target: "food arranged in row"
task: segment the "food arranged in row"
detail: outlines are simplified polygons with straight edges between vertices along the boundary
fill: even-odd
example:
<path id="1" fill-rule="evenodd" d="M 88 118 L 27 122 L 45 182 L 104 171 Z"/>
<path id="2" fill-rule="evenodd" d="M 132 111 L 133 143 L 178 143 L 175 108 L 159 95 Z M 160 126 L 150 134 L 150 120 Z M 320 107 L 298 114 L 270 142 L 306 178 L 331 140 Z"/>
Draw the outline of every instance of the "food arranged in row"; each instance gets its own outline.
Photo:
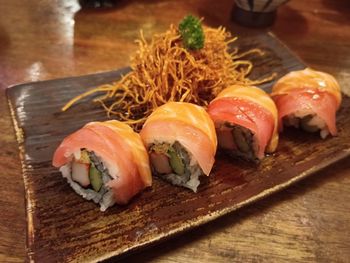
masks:
<path id="1" fill-rule="evenodd" d="M 323 139 L 329 134 L 336 135 L 336 112 L 341 102 L 341 91 L 335 79 L 331 75 L 308 69 L 289 73 L 276 82 L 270 96 L 259 88 L 251 86 L 235 85 L 221 91 L 215 99 L 211 101 L 207 109 L 191 103 L 179 102 L 169 102 L 155 109 L 145 122 L 139 135 L 126 124 L 119 121 L 93 122 L 87 124 L 82 128 L 64 139 L 54 154 L 53 165 L 58 167 L 73 189 L 85 198 L 100 204 L 103 211 L 114 204 L 126 204 L 134 196 L 145 188 L 151 186 L 152 180 L 151 174 L 158 176 L 175 185 L 186 187 L 196 192 L 202 175 L 209 175 L 214 164 L 218 138 L 219 147 L 232 156 L 254 161 L 263 159 L 266 153 L 274 153 L 278 144 L 278 130 L 282 131 L 283 125 L 299 127 L 308 132 L 319 132 Z"/>
<path id="2" fill-rule="evenodd" d="M 177 27 L 171 25 L 167 31 L 153 36 L 149 44 L 142 35 L 138 41 L 139 49 L 131 59 L 131 71 L 114 84 L 105 84 L 88 91 L 70 100 L 61 110 L 65 111 L 82 98 L 97 93 L 104 93 L 93 100 L 99 102 L 107 112 L 108 116 L 114 115 L 121 121 L 91 122 L 65 139 L 54 153 L 53 165 L 60 168 L 62 173 L 74 190 L 85 198 L 99 203 L 102 211 L 115 203 L 125 204 L 140 191 L 151 185 L 152 179 L 151 174 L 158 176 L 175 185 L 186 187 L 196 192 L 199 185 L 201 175 L 209 175 L 214 164 L 218 141 L 219 148 L 232 156 L 255 162 L 262 160 L 266 153 L 274 153 L 278 145 L 278 131 L 282 131 L 283 126 L 299 127 L 309 132 L 319 132 L 322 138 L 336 134 L 335 116 L 341 102 L 341 94 L 339 86 L 334 78 L 328 74 L 308 69 L 289 73 L 276 82 L 270 95 L 255 86 L 274 79 L 275 73 L 264 79 L 252 80 L 248 78 L 253 68 L 253 64 L 248 58 L 253 54 L 260 56 L 265 53 L 257 47 L 243 52 L 229 46 L 238 38 L 232 36 L 223 27 L 213 28 L 202 26 L 200 19 L 189 15 L 182 20 Z M 140 135 L 133 131 L 140 131 Z"/>

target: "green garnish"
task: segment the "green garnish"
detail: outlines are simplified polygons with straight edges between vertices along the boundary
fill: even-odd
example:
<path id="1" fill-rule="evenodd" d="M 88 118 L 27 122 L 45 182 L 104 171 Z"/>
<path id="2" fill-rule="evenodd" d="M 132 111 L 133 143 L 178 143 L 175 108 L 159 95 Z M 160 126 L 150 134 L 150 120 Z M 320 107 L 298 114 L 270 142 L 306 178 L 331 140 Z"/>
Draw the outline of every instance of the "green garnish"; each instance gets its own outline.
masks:
<path id="1" fill-rule="evenodd" d="M 204 34 L 201 23 L 200 19 L 191 15 L 188 15 L 180 22 L 179 27 L 179 31 L 181 35 L 183 43 L 186 49 L 195 50 L 196 50 L 200 49 L 204 47 Z"/>
<path id="2" fill-rule="evenodd" d="M 99 192 L 101 188 L 103 183 L 102 179 L 102 175 L 100 171 L 97 169 L 93 163 L 92 162 L 90 168 L 89 172 L 89 176 L 90 182 L 92 186 L 93 189 L 97 192 Z"/>
<path id="3" fill-rule="evenodd" d="M 168 154 L 170 158 L 170 165 L 176 174 L 181 175 L 183 175 L 185 172 L 185 167 L 182 160 L 173 147 L 169 147 L 168 152 Z"/>

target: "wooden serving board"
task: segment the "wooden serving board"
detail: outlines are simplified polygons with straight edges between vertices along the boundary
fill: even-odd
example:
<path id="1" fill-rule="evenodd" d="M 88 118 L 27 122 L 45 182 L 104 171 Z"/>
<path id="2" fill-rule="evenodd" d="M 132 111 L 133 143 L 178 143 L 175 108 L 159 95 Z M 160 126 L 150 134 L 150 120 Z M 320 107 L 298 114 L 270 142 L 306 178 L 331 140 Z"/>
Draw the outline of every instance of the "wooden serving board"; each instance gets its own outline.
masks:
<path id="1" fill-rule="evenodd" d="M 266 157 L 258 166 L 241 161 L 232 160 L 218 153 L 211 177 L 203 178 L 197 194 L 186 189 L 170 185 L 155 177 L 153 187 L 135 197 L 128 206 L 115 206 L 102 213 L 94 203 L 86 201 L 73 192 L 57 170 L 50 163 L 54 151 L 64 137 L 83 126 L 87 122 L 108 119 L 102 109 L 97 105 L 89 103 L 80 103 L 66 112 L 60 112 L 61 107 L 71 98 L 94 86 L 114 81 L 130 69 L 113 71 L 83 76 L 16 85 L 7 90 L 8 101 L 18 142 L 23 170 L 26 198 L 28 260 L 44 262 L 81 262 L 98 261 L 117 256 L 124 256 L 131 252 L 203 224 L 280 190 L 309 175 L 345 157 L 350 155 L 350 99 L 345 97 L 337 116 L 338 136 L 323 140 L 314 134 L 308 134 L 295 130 L 289 130 L 281 136 L 277 151 L 274 155 Z M 276 71 L 279 77 L 292 70 L 304 68 L 304 64 L 272 35 L 266 33 L 240 39 L 236 44 L 242 51 L 256 46 L 266 51 L 266 56 L 253 58 L 255 66 L 252 78 L 262 78 Z M 261 86 L 266 90 L 270 89 L 272 82 Z"/>

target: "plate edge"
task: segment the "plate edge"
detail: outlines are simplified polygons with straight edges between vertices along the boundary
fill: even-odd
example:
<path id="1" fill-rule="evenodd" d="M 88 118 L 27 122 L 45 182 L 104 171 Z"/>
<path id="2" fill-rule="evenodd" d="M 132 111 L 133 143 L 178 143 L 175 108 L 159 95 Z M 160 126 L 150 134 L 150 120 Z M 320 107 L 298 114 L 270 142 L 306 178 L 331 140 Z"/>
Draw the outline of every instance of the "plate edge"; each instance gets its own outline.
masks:
<path id="1" fill-rule="evenodd" d="M 303 60 L 284 42 L 275 34 L 271 31 L 268 31 L 267 34 L 268 35 L 281 46 L 289 53 L 288 55 L 293 57 L 293 58 L 298 60 L 299 63 L 306 67 L 308 67 L 307 63 Z"/>
<path id="2" fill-rule="evenodd" d="M 324 164 L 317 167 L 310 168 L 297 176 L 279 185 L 266 189 L 257 195 L 233 206 L 216 212 L 210 213 L 205 216 L 193 227 L 194 223 L 190 224 L 183 228 L 177 228 L 165 234 L 159 236 L 151 240 L 125 250 L 119 253 L 110 252 L 100 257 L 93 259 L 88 262 L 97 262 L 117 257 L 127 256 L 128 253 L 132 253 L 142 249 L 149 245 L 154 245 L 159 242 L 171 238 L 177 234 L 184 234 L 184 233 L 208 223 L 222 216 L 227 215 L 243 207 L 267 197 L 284 189 L 309 176 L 314 174 L 330 165 L 333 165 L 347 157 L 350 156 L 350 149 L 344 149 L 339 159 L 331 158 Z M 18 124 L 14 108 L 10 96 L 15 90 L 25 85 L 40 83 L 49 83 L 58 80 L 70 80 L 86 76 L 91 76 L 103 74 L 113 73 L 120 71 L 128 70 L 130 67 L 124 67 L 119 69 L 106 71 L 96 72 L 89 74 L 51 79 L 39 81 L 20 83 L 8 86 L 5 91 L 12 121 L 14 128 L 19 151 L 24 183 L 25 194 L 27 230 L 26 244 L 27 256 L 30 262 L 34 262 L 34 255 L 35 251 L 32 250 L 34 235 L 32 208 L 32 204 L 30 201 L 30 197 L 25 166 L 23 141 L 23 131 Z M 300 59 L 298 55 L 297 55 L 272 32 L 266 32 L 270 37 L 288 51 L 288 57 L 292 56 L 300 62 L 303 66 L 307 67 L 306 63 Z M 32 231 L 30 231 L 29 222 L 31 222 Z M 32 233 L 32 240 L 29 238 Z"/>
<path id="3" fill-rule="evenodd" d="M 115 258 L 115 259 L 124 257 L 129 255 L 135 252 L 139 251 L 148 246 L 155 245 L 159 242 L 170 239 L 176 235 L 183 234 L 191 230 L 202 226 L 217 219 L 218 218 L 229 214 L 239 209 L 256 202 L 281 191 L 310 176 L 330 166 L 334 165 L 340 161 L 350 156 L 350 148 L 348 149 L 343 149 L 342 154 L 335 158 L 329 158 L 327 161 L 316 167 L 312 167 L 287 181 L 283 183 L 264 190 L 258 194 L 231 207 L 214 212 L 208 214 L 201 219 L 194 223 L 191 223 L 184 227 L 183 228 L 179 227 L 165 234 L 160 235 L 150 240 L 144 242 L 138 245 L 117 253 L 110 252 L 103 256 L 93 259 L 88 262 L 99 262 Z"/>
<path id="4" fill-rule="evenodd" d="M 116 69 L 112 70 L 100 71 L 84 74 L 71 76 L 65 77 L 60 77 L 49 79 L 36 81 L 22 82 L 17 83 L 7 86 L 5 90 L 7 93 L 14 92 L 10 90 L 14 90 L 19 87 L 23 86 L 35 84 L 42 84 L 49 83 L 53 81 L 62 80 L 72 80 L 84 77 L 91 77 L 96 75 L 111 74 L 116 73 L 125 74 L 132 69 L 130 68 L 132 67 L 125 66 L 127 67 L 123 67 Z M 11 94 L 7 94 L 7 97 L 8 96 Z"/>
<path id="5" fill-rule="evenodd" d="M 22 174 L 24 185 L 25 204 L 26 224 L 26 247 L 25 247 L 27 258 L 29 262 L 34 262 L 33 258 L 34 252 L 32 249 L 32 245 L 34 244 L 34 227 L 33 222 L 32 205 L 30 196 L 26 171 L 25 167 L 24 156 L 24 149 L 23 145 L 24 139 L 24 135 L 23 131 L 18 124 L 16 116 L 15 111 L 10 98 L 9 89 L 6 89 L 6 98 L 8 105 L 13 126 L 15 133 L 17 143 L 19 152 L 19 156 L 21 165 Z"/>

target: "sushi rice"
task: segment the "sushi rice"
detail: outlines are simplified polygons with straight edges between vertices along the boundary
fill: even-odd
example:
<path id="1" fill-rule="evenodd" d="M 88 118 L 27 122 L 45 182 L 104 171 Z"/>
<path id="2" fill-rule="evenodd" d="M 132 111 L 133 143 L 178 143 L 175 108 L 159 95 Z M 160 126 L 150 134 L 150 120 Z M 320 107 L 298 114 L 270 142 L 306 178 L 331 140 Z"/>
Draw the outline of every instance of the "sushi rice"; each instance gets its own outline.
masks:
<path id="1" fill-rule="evenodd" d="M 174 170 L 170 173 L 166 174 L 161 174 L 157 172 L 154 166 L 152 166 L 153 173 L 157 175 L 163 179 L 173 184 L 173 185 L 182 186 L 192 190 L 192 191 L 197 192 L 197 189 L 200 183 L 199 176 L 203 174 L 203 172 L 198 163 L 195 159 L 192 154 L 187 151 L 179 142 L 175 141 L 174 143 L 168 146 L 173 148 L 182 161 L 184 165 L 184 174 L 177 174 Z M 159 142 L 155 142 L 154 145 L 160 145 L 164 143 Z M 149 148 L 152 149 L 152 147 Z"/>
<path id="2" fill-rule="evenodd" d="M 100 205 L 100 210 L 105 211 L 109 207 L 113 206 L 116 202 L 115 201 L 113 192 L 111 188 L 106 185 L 113 178 L 109 174 L 108 170 L 101 160 L 101 158 L 97 156 L 94 152 L 88 152 L 91 161 L 95 166 L 97 170 L 101 173 L 102 177 L 102 184 L 101 188 L 98 192 L 90 188 L 81 186 L 78 182 L 74 181 L 72 177 L 72 161 L 63 166 L 59 169 L 65 179 L 66 178 L 69 184 L 77 194 L 81 195 L 84 199 L 89 200 L 93 200 L 95 203 Z M 81 155 L 81 150 L 73 154 L 75 159 L 79 160 Z"/>
<path id="3" fill-rule="evenodd" d="M 325 139 L 329 134 L 330 133 L 328 128 L 324 120 L 315 114 L 313 111 L 309 110 L 298 110 L 291 114 L 288 115 L 283 118 L 283 123 L 284 125 L 302 129 L 308 132 L 320 132 L 321 139 Z"/>

